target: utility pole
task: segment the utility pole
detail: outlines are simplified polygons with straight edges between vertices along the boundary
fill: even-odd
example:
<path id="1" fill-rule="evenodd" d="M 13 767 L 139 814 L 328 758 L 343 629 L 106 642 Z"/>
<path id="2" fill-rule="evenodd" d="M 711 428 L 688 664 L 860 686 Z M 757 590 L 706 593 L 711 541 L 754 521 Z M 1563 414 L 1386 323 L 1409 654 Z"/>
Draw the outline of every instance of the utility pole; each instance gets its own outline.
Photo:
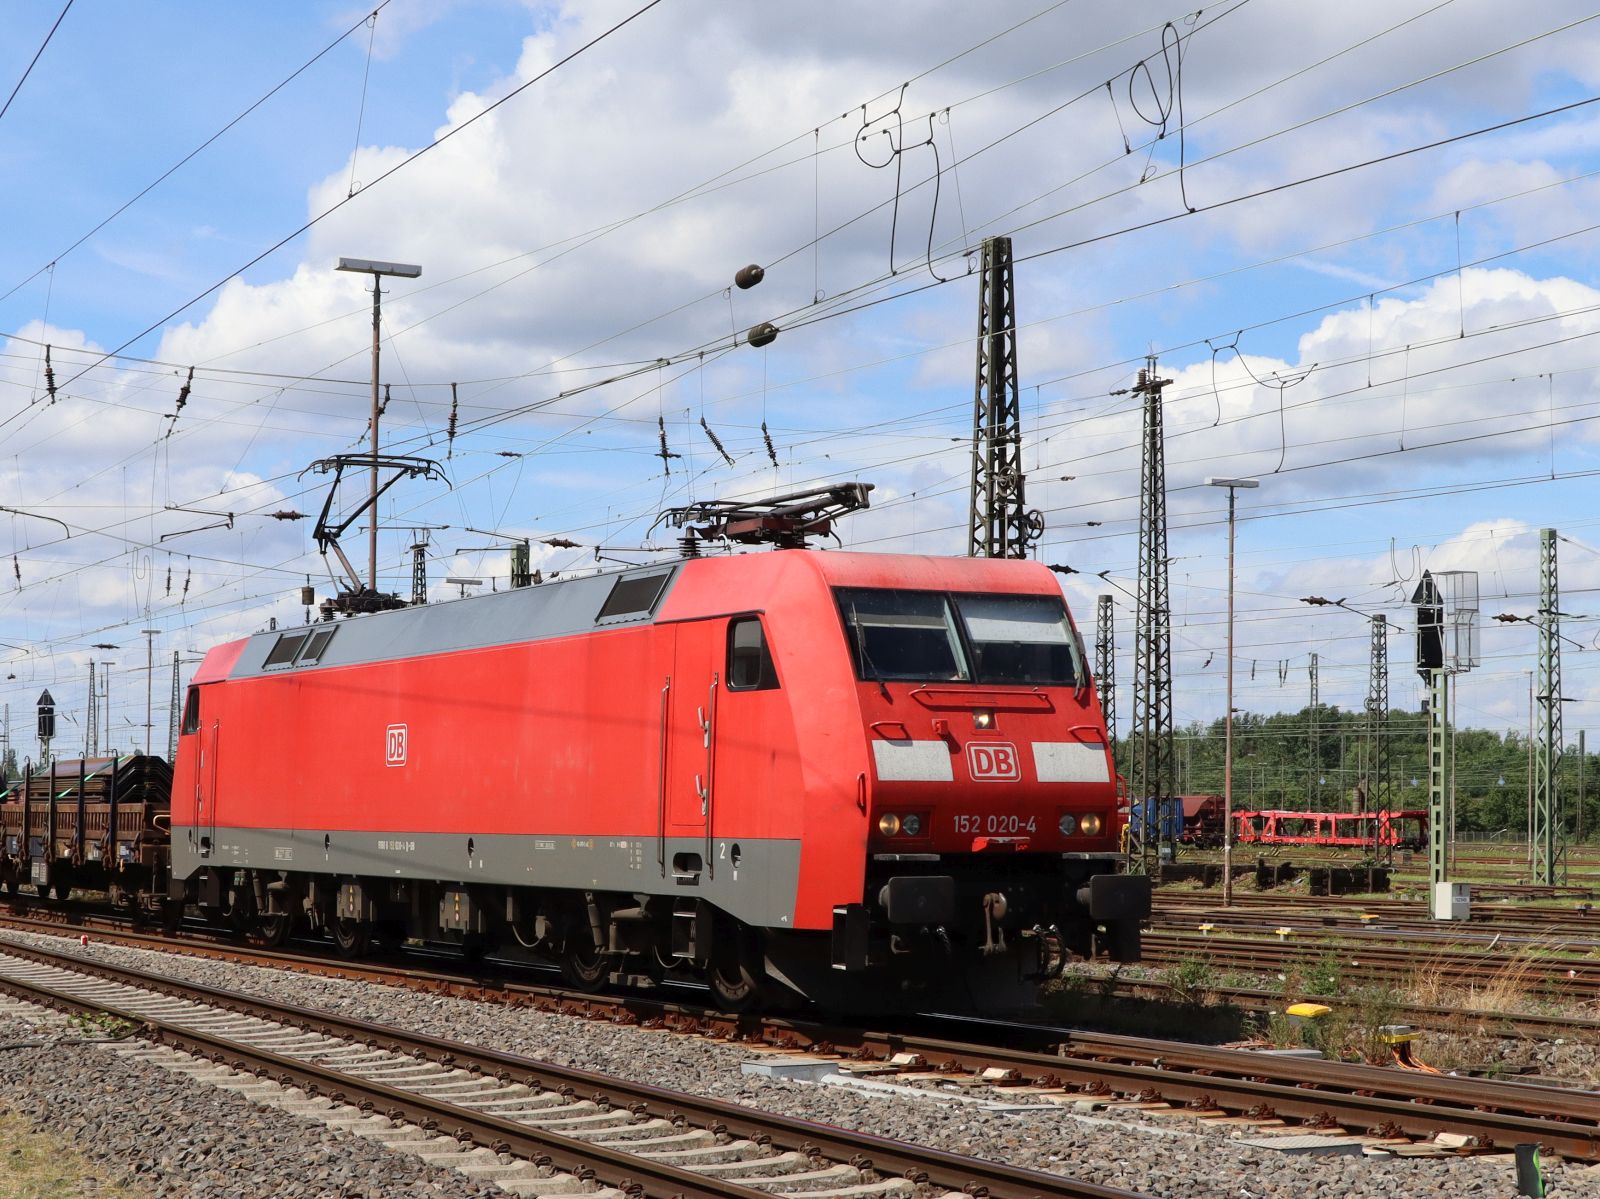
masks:
<path id="1" fill-rule="evenodd" d="M 1581 843 L 1584 837 L 1584 819 L 1586 762 L 1585 731 L 1579 729 L 1578 734 L 1577 800 L 1576 809 L 1576 840 Z"/>
<path id="2" fill-rule="evenodd" d="M 98 700 L 95 663 L 91 660 L 88 665 L 88 682 L 87 707 L 85 726 L 85 758 L 92 758 L 98 756 Z"/>
<path id="3" fill-rule="evenodd" d="M 982 242 L 980 291 L 967 557 L 1023 558 L 1044 529 L 1041 513 L 1025 509 L 1020 406 L 1015 332 L 1016 320 L 1011 238 L 993 237 Z"/>
<path id="4" fill-rule="evenodd" d="M 153 639 L 161 630 L 145 629 L 140 631 L 147 638 L 147 718 L 145 724 L 145 753 L 147 757 L 151 752 L 153 724 Z"/>
<path id="5" fill-rule="evenodd" d="M 1320 734 L 1318 719 L 1319 695 L 1319 655 L 1315 652 L 1311 652 L 1309 662 L 1308 750 L 1309 764 L 1307 783 L 1308 808 L 1319 810 L 1320 795 L 1319 776 L 1321 767 Z"/>
<path id="6" fill-rule="evenodd" d="M 1131 391 L 1143 399 L 1143 415 L 1138 570 L 1135 627 L 1133 717 L 1129 752 L 1131 802 L 1141 819 L 1129 823 L 1129 867 L 1156 874 L 1161 856 L 1177 852 L 1164 818 L 1174 793 L 1175 764 L 1174 759 L 1169 595 L 1162 392 L 1171 380 L 1158 377 L 1155 358 L 1151 355 Z"/>
<path id="7" fill-rule="evenodd" d="M 380 432 L 380 345 L 381 323 L 381 277 L 386 276 L 413 278 L 420 277 L 421 269 L 418 265 L 358 259 L 341 258 L 336 269 L 340 271 L 373 275 L 373 291 L 371 369 L 370 441 L 372 463 L 370 473 L 369 565 L 368 588 L 375 596 L 377 592 L 377 560 Z"/>
<path id="8" fill-rule="evenodd" d="M 1534 744 L 1535 757 L 1532 834 L 1534 883 L 1553 886 L 1562 880 L 1563 866 L 1559 840 L 1559 770 L 1562 753 L 1561 675 L 1559 590 L 1557 572 L 1556 529 L 1546 527 L 1540 531 L 1540 605 L 1538 619 L 1538 728 Z"/>
<path id="9" fill-rule="evenodd" d="M 1106 725 L 1112 753 L 1114 769 L 1120 770 L 1117 739 L 1114 627 L 1114 597 L 1108 593 L 1097 596 L 1097 613 L 1095 651 L 1095 673 L 1098 697 Z"/>

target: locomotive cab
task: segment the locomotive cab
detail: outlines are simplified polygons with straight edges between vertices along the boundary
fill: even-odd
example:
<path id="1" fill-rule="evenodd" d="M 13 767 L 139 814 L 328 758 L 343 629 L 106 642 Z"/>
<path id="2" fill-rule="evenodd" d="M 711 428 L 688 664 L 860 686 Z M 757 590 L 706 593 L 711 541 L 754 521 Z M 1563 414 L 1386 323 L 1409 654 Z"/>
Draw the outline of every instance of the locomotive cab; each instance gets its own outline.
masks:
<path id="1" fill-rule="evenodd" d="M 888 980 L 912 997 L 932 990 L 957 1003 L 991 1008 L 1025 1003 L 1039 980 L 1054 976 L 1072 956 L 1138 960 L 1140 923 L 1150 910 L 1149 879 L 1118 873 L 1115 776 L 1106 731 L 1079 640 L 1054 581 L 1037 564 L 989 562 L 941 568 L 937 586 L 832 585 L 830 592 L 851 674 L 851 698 L 860 711 L 869 768 L 861 777 L 865 830 L 863 889 L 858 900 L 832 909 L 830 969 L 866 985 L 841 990 L 872 990 Z"/>

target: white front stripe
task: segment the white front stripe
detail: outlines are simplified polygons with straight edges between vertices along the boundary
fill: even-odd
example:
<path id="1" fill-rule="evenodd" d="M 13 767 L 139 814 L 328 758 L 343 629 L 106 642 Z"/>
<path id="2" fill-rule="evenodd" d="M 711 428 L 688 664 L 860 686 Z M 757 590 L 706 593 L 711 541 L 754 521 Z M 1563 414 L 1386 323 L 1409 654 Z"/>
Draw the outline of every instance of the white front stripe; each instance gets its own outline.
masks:
<path id="1" fill-rule="evenodd" d="M 1032 746 L 1037 780 L 1042 783 L 1081 782 L 1110 782 L 1104 743 L 1066 742 L 1034 742 Z"/>
<path id="2" fill-rule="evenodd" d="M 944 741 L 912 740 L 887 740 L 877 739 L 872 742 L 877 776 L 880 781 L 954 781 L 949 748 Z"/>

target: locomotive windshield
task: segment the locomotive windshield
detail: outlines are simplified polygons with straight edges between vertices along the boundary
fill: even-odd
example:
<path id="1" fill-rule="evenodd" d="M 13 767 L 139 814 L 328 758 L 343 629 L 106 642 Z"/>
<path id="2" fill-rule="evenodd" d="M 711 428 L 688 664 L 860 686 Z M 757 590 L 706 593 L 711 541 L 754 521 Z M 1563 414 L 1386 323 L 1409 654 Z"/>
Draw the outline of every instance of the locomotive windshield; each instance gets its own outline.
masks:
<path id="1" fill-rule="evenodd" d="M 975 659 L 975 681 L 987 684 L 1022 684 L 1074 686 L 1077 680 L 1073 651 L 1073 640 L 1062 602 L 1047 596 L 988 595 L 957 597 L 957 603 Z"/>
<path id="2" fill-rule="evenodd" d="M 948 598 L 940 593 L 899 590 L 839 589 L 837 594 L 859 678 L 871 680 L 968 680 L 970 676 Z"/>
<path id="3" fill-rule="evenodd" d="M 858 678 L 868 681 L 969 681 L 988 684 L 1076 686 L 1079 676 L 1074 640 L 1062 602 L 1054 597 L 1021 595 L 953 595 L 924 591 L 840 588 L 836 592 Z"/>

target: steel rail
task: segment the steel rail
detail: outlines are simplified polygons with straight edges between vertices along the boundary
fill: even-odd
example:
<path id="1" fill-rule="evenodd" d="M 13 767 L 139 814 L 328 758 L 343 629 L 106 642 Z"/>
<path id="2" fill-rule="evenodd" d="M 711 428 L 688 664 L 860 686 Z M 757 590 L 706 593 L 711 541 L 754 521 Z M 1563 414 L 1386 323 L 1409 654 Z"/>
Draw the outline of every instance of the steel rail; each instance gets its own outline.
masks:
<path id="1" fill-rule="evenodd" d="M 694 1124 L 714 1132 L 813 1156 L 823 1156 L 889 1177 L 900 1176 L 938 1190 L 1001 1199 L 1145 1199 L 1135 1193 L 1067 1177 L 979 1159 L 665 1089 L 255 996 L 191 983 L 3 941 L 0 953 L 274 1022 L 497 1077 L 516 1078 L 531 1088 L 585 1095 L 638 1115 Z M 151 1030 L 162 1041 L 225 1061 L 242 1060 L 274 1078 L 288 1078 L 328 1094 L 358 1095 L 386 1114 L 392 1109 L 425 1126 L 457 1125 L 463 1136 L 484 1145 L 506 1144 L 521 1156 L 543 1156 L 568 1173 L 592 1168 L 598 1178 L 626 1192 L 640 1185 L 651 1199 L 698 1195 L 713 1199 L 752 1199 L 769 1193 L 569 1138 L 350 1075 L 166 1021 L 0 975 L 0 989 L 27 999 L 30 993 L 82 1010 L 103 1011 Z"/>

